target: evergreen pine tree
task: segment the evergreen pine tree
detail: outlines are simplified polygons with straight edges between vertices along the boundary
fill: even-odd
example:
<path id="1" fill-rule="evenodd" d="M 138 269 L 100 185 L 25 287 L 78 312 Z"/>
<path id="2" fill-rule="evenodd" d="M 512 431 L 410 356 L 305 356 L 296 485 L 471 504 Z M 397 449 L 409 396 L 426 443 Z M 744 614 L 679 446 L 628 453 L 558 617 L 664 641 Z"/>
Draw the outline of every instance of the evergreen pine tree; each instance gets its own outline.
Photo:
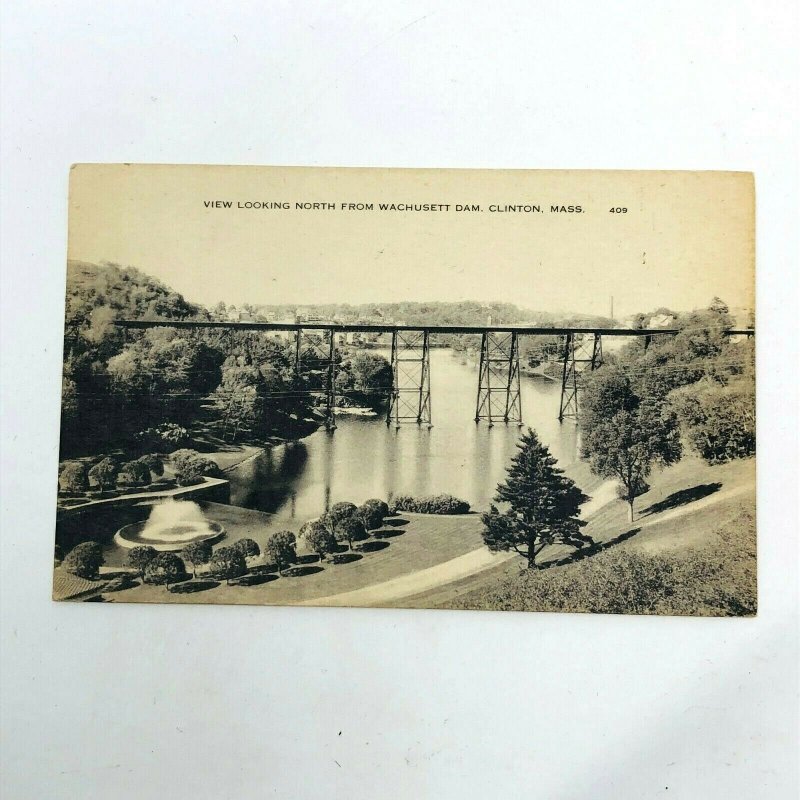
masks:
<path id="1" fill-rule="evenodd" d="M 505 483 L 499 484 L 495 501 L 506 506 L 506 510 L 501 511 L 494 505 L 481 517 L 485 527 L 483 539 L 491 551 L 513 550 L 527 559 L 529 569 L 536 567 L 536 557 L 547 544 L 561 543 L 580 548 L 591 540 L 579 532 L 586 523 L 579 519 L 580 506 L 587 498 L 578 487 L 555 466 L 557 461 L 529 428 L 518 445 L 519 451 L 512 460 Z"/>

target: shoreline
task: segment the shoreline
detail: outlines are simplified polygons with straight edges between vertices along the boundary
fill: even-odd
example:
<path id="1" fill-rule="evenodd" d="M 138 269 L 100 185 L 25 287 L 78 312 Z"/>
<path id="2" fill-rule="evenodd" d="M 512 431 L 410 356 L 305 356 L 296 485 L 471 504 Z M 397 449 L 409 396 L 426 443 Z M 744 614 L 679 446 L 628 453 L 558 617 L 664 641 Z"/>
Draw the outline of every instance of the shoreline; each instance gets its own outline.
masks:
<path id="1" fill-rule="evenodd" d="M 257 445 L 244 443 L 236 446 L 236 452 L 231 452 L 231 446 L 226 450 L 209 450 L 201 454 L 216 461 L 226 478 L 237 469 L 253 461 L 265 453 L 268 449 L 287 445 L 304 440 L 322 429 L 321 425 L 314 430 L 301 437 L 289 438 Z M 588 498 L 582 506 L 586 509 L 593 509 L 582 514 L 584 520 L 588 513 L 592 513 L 600 497 L 605 497 L 614 482 L 596 475 L 592 473 L 588 463 L 579 458 L 565 465 L 561 461 L 556 465 L 563 471 L 564 475 L 572 480 Z M 479 514 L 488 511 L 488 507 L 480 508 L 471 504 L 471 512 Z M 359 418 L 361 414 L 348 416 Z"/>
<path id="2" fill-rule="evenodd" d="M 253 447 L 253 452 L 246 454 L 240 459 L 220 468 L 223 473 L 227 473 L 255 459 L 266 452 L 267 445 L 259 446 L 252 445 L 252 446 L 244 445 L 243 447 Z M 205 455 L 213 460 L 217 461 L 218 453 L 212 452 Z"/>

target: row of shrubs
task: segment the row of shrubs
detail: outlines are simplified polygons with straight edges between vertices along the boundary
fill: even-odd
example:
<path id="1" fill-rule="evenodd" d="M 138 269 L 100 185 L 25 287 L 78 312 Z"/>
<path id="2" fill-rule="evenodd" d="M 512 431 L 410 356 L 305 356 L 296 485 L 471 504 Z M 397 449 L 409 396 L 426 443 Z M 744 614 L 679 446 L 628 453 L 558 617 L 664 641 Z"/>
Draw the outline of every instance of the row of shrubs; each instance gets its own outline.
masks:
<path id="1" fill-rule="evenodd" d="M 309 549 L 316 553 L 323 561 L 327 555 L 337 552 L 340 545 L 346 543 L 349 549 L 353 549 L 353 543 L 367 538 L 370 531 L 377 531 L 382 527 L 384 520 L 390 513 L 389 504 L 377 499 L 368 499 L 360 507 L 350 502 L 340 502 L 335 504 L 320 518 L 305 523 L 300 530 L 300 534 Z"/>
<path id="2" fill-rule="evenodd" d="M 468 513 L 470 509 L 470 503 L 448 494 L 440 494 L 438 495 L 426 496 L 415 498 L 409 495 L 398 495 L 393 498 L 390 508 L 393 513 L 404 511 L 413 513 L 455 515 Z"/>
<path id="3" fill-rule="evenodd" d="M 162 478 L 164 474 L 164 465 L 161 457 L 155 454 L 149 454 L 121 464 L 113 458 L 107 456 L 89 468 L 83 461 L 72 461 L 64 462 L 60 465 L 59 476 L 59 492 L 66 496 L 82 495 L 94 488 L 102 492 L 112 491 L 117 488 L 140 488 L 150 485 L 154 479 Z M 171 459 L 178 485 L 185 486 L 202 482 L 204 477 L 219 477 L 221 472 L 216 462 L 202 456 L 193 449 L 181 449 L 172 454 Z"/>
<path id="4" fill-rule="evenodd" d="M 262 555 L 262 550 L 253 539 L 244 538 L 228 546 L 213 549 L 208 541 L 191 542 L 179 554 L 159 551 L 148 545 L 133 547 L 128 554 L 128 564 L 139 572 L 140 578 L 147 583 L 169 585 L 187 578 L 186 563 L 191 564 L 193 577 L 197 577 L 197 567 L 208 564 L 210 576 L 228 581 L 241 577 L 248 572 L 247 559 Z M 368 538 L 368 531 L 379 530 L 390 510 L 384 501 L 372 499 L 358 507 L 348 502 L 336 503 L 322 518 L 305 523 L 300 533 L 308 548 L 319 556 L 321 561 L 339 552 L 345 542 L 350 550 L 356 542 Z M 95 579 L 104 562 L 101 545 L 91 541 L 77 545 L 63 560 L 64 570 L 87 579 Z M 264 544 L 263 555 L 283 573 L 286 568 L 297 562 L 297 538 L 292 531 L 280 531 L 271 535 Z M 130 579 L 121 578 L 113 581 L 111 590 L 130 587 Z"/>
<path id="5" fill-rule="evenodd" d="M 92 488 L 102 491 L 111 491 L 119 486 L 130 487 L 137 487 L 150 484 L 154 479 L 164 476 L 164 467 L 161 458 L 154 453 L 121 464 L 111 457 L 106 457 L 90 467 L 82 461 L 70 461 L 61 463 L 59 471 L 59 492 L 66 495 L 84 494 Z"/>
<path id="6" fill-rule="evenodd" d="M 169 585 L 189 578 L 185 563 L 192 564 L 192 574 L 196 577 L 197 566 L 210 563 L 212 575 L 229 580 L 247 573 L 246 557 L 260 555 L 260 549 L 252 539 L 243 539 L 230 546 L 213 551 L 210 542 L 189 543 L 179 555 L 173 552 L 160 552 L 151 546 L 136 546 L 128 552 L 128 565 L 134 568 L 144 583 Z M 93 541 L 87 541 L 78 545 L 69 552 L 62 562 L 63 568 L 70 573 L 92 581 L 97 578 L 104 559 L 101 545 Z M 113 579 L 106 587 L 107 592 L 129 588 L 136 583 L 132 575 L 126 574 Z M 285 539 L 279 536 L 274 543 L 279 543 Z"/>
<path id="7" fill-rule="evenodd" d="M 344 544 L 352 551 L 355 543 L 368 538 L 371 532 L 377 537 L 387 517 L 398 510 L 412 510 L 418 513 L 460 514 L 469 511 L 469 504 L 449 495 L 440 495 L 435 497 L 414 499 L 406 496 L 395 497 L 391 508 L 384 500 L 370 499 L 359 506 L 349 502 L 337 502 L 322 516 L 303 525 L 298 534 L 306 546 L 323 561 L 341 551 Z M 187 578 L 186 564 L 190 564 L 195 578 L 198 566 L 209 565 L 210 576 L 228 581 L 241 577 L 248 572 L 247 559 L 262 555 L 261 547 L 252 539 L 244 538 L 230 545 L 213 550 L 210 543 L 202 541 L 188 544 L 179 555 L 169 552 L 159 552 L 150 546 L 136 546 L 128 552 L 128 564 L 139 572 L 141 579 L 147 583 L 168 585 Z M 101 545 L 89 540 L 76 546 L 63 561 L 64 569 L 83 578 L 95 579 L 104 562 Z M 286 568 L 297 562 L 297 537 L 289 530 L 274 533 L 266 541 L 262 552 L 282 575 Z M 189 450 L 176 452 L 172 457 L 177 469 L 208 460 Z M 128 588 L 131 579 L 121 577 L 109 590 Z"/>

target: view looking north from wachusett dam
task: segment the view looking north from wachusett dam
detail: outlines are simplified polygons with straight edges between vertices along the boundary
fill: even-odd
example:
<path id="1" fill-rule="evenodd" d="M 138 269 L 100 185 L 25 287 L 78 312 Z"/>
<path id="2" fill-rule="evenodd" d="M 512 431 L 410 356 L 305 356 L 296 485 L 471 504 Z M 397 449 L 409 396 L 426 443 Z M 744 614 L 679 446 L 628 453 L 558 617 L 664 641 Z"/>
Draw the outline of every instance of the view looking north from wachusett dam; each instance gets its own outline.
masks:
<path id="1" fill-rule="evenodd" d="M 133 267 L 70 262 L 68 270 L 54 597 L 75 600 L 342 605 L 736 615 L 755 613 L 755 420 L 754 321 L 751 309 L 731 308 L 718 296 L 700 310 L 646 309 L 616 320 L 611 297 L 607 317 L 524 309 L 508 303 L 452 302 L 287 306 L 199 306 Z"/>

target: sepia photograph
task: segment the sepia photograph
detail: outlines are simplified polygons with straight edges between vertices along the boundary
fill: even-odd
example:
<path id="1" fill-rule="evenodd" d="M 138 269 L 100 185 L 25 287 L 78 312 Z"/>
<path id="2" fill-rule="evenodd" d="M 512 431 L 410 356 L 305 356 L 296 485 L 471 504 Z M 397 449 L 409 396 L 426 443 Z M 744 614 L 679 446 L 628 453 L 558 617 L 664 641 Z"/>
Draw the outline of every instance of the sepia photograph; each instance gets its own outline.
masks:
<path id="1" fill-rule="evenodd" d="M 206 3 L 7 0 L 0 5 L 0 795 L 15 800 L 258 798 L 356 800 L 795 800 L 800 794 L 798 405 L 800 14 L 790 1 L 467 3 L 445 0 Z"/>
<path id="2" fill-rule="evenodd" d="M 700 172 L 353 169 L 82 164 L 71 169 L 53 598 L 71 601 L 342 606 L 720 616 L 756 614 L 754 184 L 750 173 Z"/>

